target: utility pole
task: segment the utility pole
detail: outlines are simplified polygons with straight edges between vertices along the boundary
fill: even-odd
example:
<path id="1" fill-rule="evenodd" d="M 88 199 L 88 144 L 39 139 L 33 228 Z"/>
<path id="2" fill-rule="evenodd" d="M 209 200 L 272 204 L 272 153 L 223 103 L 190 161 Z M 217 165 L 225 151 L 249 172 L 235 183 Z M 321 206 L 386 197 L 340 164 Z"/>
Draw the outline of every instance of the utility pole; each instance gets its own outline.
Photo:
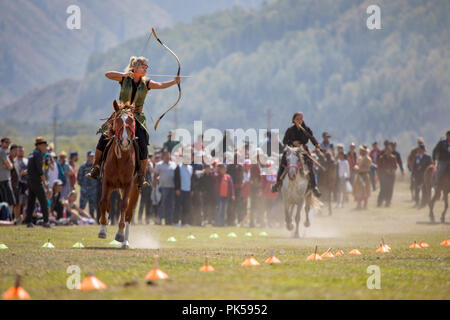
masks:
<path id="1" fill-rule="evenodd" d="M 178 113 L 177 111 L 179 110 L 175 109 L 174 112 L 174 131 L 173 129 L 174 133 L 173 138 L 174 138 L 176 134 L 176 130 L 178 129 Z"/>
<path id="2" fill-rule="evenodd" d="M 57 130 L 58 126 L 59 110 L 58 106 L 55 106 L 53 113 L 53 138 L 54 150 L 52 151 L 56 152 L 57 148 Z"/>
<path id="3" fill-rule="evenodd" d="M 271 109 L 267 109 L 266 111 L 267 119 L 267 130 L 270 130 L 271 128 L 271 120 L 272 114 Z"/>

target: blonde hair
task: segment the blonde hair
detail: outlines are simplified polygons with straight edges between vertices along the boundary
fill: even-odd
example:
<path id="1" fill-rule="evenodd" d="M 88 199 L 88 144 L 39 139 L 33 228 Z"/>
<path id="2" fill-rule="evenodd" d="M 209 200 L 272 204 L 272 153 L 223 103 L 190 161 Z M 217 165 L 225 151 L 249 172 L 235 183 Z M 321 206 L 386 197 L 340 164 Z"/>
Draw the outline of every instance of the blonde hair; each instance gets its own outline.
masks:
<path id="1" fill-rule="evenodd" d="M 143 64 L 148 64 L 148 59 L 142 56 L 138 57 L 134 56 L 130 57 L 130 58 L 128 66 L 125 68 L 124 72 L 127 73 L 134 70 L 136 68 Z"/>

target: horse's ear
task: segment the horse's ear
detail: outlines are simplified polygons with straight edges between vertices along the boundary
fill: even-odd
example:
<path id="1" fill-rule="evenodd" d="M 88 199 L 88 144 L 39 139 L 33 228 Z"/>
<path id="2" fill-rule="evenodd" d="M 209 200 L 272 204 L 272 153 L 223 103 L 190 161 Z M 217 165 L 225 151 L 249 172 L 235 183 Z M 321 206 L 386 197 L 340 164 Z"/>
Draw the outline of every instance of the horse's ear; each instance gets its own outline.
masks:
<path id="1" fill-rule="evenodd" d="M 116 112 L 119 111 L 120 108 L 119 105 L 118 105 L 116 100 L 114 100 L 113 103 L 113 107 Z"/>

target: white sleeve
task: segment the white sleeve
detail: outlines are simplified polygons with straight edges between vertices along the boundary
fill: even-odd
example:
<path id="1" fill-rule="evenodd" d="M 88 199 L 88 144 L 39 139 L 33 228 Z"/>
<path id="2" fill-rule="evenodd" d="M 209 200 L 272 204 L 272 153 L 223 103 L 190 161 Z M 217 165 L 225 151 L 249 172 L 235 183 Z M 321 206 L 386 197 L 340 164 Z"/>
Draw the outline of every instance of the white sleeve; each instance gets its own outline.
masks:
<path id="1" fill-rule="evenodd" d="M 345 163 L 345 178 L 348 178 L 350 175 L 350 171 L 349 162 L 347 160 L 343 163 Z"/>

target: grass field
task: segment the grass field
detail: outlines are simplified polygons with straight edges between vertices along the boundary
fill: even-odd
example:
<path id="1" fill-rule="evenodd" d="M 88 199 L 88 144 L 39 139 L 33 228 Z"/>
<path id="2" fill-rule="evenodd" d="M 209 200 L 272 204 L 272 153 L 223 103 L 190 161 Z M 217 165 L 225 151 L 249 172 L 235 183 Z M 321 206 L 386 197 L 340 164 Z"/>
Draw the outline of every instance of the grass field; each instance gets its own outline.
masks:
<path id="1" fill-rule="evenodd" d="M 82 227 L 60 227 L 49 230 L 41 228 L 9 227 L 0 227 L 0 243 L 5 243 L 10 249 L 0 251 L 0 291 L 4 291 L 13 284 L 16 272 L 23 274 L 23 286 L 34 299 L 448 299 L 450 295 L 450 247 L 439 246 L 440 241 L 450 238 L 450 225 L 418 225 L 416 221 L 426 221 L 428 211 L 413 209 L 406 183 L 398 182 L 392 208 L 376 209 L 374 203 L 376 194 L 372 194 L 369 210 L 355 212 L 353 201 L 343 209 L 335 209 L 333 216 L 312 215 L 312 226 L 307 230 L 305 238 L 295 239 L 284 229 L 264 229 L 269 234 L 266 238 L 258 235 L 263 229 L 196 227 L 184 228 L 136 225 L 131 228 L 131 245 L 142 249 L 123 250 L 109 247 L 108 243 L 114 238 L 117 226 L 108 227 L 108 240 L 97 239 L 98 226 Z M 66 289 L 66 281 L 70 275 L 65 271 L 69 265 L 78 265 L 82 271 L 82 278 L 92 272 L 109 287 L 106 291 L 83 291 Z M 305 261 L 306 257 L 313 252 L 315 244 L 323 252 L 328 248 L 341 249 L 346 253 L 355 247 L 363 254 L 355 257 L 350 255 L 319 261 Z M 153 257 L 156 253 L 160 256 L 160 268 L 168 274 L 171 279 L 157 281 L 150 285 L 143 278 L 153 266 Z M 379 266 L 381 273 L 381 290 L 369 290 L 365 284 L 369 276 L 366 268 L 371 265 Z M 244 267 L 240 264 L 251 252 L 262 266 Z M 279 265 L 264 265 L 264 261 L 269 255 L 270 248 L 283 263 Z M 206 254 L 217 272 L 203 273 L 197 270 L 203 265 Z M 382 236 L 391 247 L 391 253 L 375 253 Z M 408 249 L 413 240 L 429 242 L 430 247 L 425 249 Z M 56 249 L 40 248 L 49 237 Z M 71 246 L 81 240 L 87 248 L 75 249 Z M 219 239 L 210 239 L 209 235 L 215 232 L 219 234 Z M 166 242 L 169 236 L 175 236 L 178 242 Z M 227 234 L 234 231 L 238 238 L 227 238 Z M 196 240 L 185 239 L 190 234 L 195 234 Z M 136 284 L 131 287 L 124 284 L 135 280 Z M 438 203 L 436 213 L 441 211 L 442 203 Z M 244 237 L 246 231 L 252 232 L 252 237 Z"/>

